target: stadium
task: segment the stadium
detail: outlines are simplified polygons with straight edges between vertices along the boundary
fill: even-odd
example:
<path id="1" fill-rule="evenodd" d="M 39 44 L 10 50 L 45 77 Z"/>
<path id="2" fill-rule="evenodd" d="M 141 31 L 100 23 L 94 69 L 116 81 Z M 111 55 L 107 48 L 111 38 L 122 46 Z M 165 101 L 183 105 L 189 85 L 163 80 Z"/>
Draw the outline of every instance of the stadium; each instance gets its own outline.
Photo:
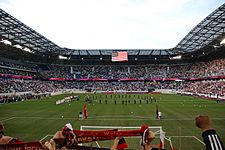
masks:
<path id="1" fill-rule="evenodd" d="M 220 137 L 221 142 L 225 143 L 225 53 L 225 2 L 212 12 L 192 29 L 175 47 L 168 49 L 76 49 L 60 47 L 56 44 L 11 15 L 2 9 L 0 11 L 0 123 L 4 124 L 4 134 L 17 138 L 21 141 L 32 142 L 39 142 L 43 143 L 52 139 L 55 133 L 63 128 L 69 122 L 74 129 L 81 131 L 89 130 L 96 131 L 104 130 L 109 131 L 112 135 L 104 135 L 103 140 L 96 140 L 97 134 L 93 136 L 91 140 L 80 136 L 81 147 L 88 149 L 106 149 L 112 147 L 115 136 L 124 136 L 130 149 L 141 149 L 140 141 L 141 135 L 131 135 L 132 131 L 142 132 L 143 125 L 147 125 L 150 131 L 156 134 L 152 144 L 159 149 L 169 149 L 196 150 L 205 149 L 205 144 L 202 138 L 202 132 L 195 124 L 195 117 L 199 115 L 208 115 L 211 119 L 212 125 Z M 0 143 L 0 149 L 10 149 L 10 145 Z M 23 147 L 15 145 L 11 145 L 14 149 Z"/>

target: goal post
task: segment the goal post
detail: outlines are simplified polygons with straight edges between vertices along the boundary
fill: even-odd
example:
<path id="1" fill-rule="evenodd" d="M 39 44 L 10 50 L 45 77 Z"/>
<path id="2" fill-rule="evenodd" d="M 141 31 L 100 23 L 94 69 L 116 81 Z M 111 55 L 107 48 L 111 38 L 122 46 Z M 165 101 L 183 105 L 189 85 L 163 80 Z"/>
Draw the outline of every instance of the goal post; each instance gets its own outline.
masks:
<path id="1" fill-rule="evenodd" d="M 122 131 L 123 130 L 137 130 L 141 128 L 140 126 L 80 126 L 80 130 L 104 130 L 117 129 Z M 152 143 L 161 147 L 162 148 L 164 148 L 164 144 L 165 132 L 163 130 L 161 126 L 150 126 L 149 128 L 151 132 L 155 133 L 155 139 Z M 141 137 L 139 136 L 134 136 L 132 137 L 125 137 L 126 140 L 129 146 L 129 148 L 136 149 L 141 149 L 140 142 Z M 98 142 L 89 143 L 84 145 L 89 146 L 105 147 L 109 147 L 114 143 L 111 141 L 96 141 Z"/>

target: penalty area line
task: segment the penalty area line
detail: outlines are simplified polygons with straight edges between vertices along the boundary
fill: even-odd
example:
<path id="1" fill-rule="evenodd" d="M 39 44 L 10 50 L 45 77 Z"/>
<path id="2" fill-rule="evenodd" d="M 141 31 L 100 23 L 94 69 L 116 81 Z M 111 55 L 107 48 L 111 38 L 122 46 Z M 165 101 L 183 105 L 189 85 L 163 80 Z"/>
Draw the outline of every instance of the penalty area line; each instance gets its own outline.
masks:
<path id="1" fill-rule="evenodd" d="M 204 145 L 205 145 L 205 143 L 195 136 L 192 137 L 194 138 L 198 141 Z"/>
<path id="2" fill-rule="evenodd" d="M 177 138 L 193 138 L 202 144 L 205 145 L 205 143 L 195 136 L 168 136 L 166 137 Z"/>
<path id="3" fill-rule="evenodd" d="M 193 138 L 193 136 L 169 136 L 167 137 L 176 138 L 180 137 L 183 138 Z"/>

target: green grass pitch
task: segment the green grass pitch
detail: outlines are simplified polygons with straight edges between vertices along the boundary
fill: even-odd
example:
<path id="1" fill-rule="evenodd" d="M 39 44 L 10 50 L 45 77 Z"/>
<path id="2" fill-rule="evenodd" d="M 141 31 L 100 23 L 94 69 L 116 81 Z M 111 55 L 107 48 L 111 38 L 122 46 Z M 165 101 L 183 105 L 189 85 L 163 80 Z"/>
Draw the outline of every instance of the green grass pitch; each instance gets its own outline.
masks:
<path id="1" fill-rule="evenodd" d="M 0 105 L 0 121 L 4 123 L 6 128 L 4 133 L 7 135 L 13 136 L 25 141 L 36 141 L 41 139 L 47 135 L 51 135 L 55 133 L 55 131 L 60 130 L 66 123 L 70 122 L 74 128 L 78 129 L 82 126 L 88 125 L 95 126 L 141 126 L 142 124 L 146 124 L 150 126 L 161 126 L 166 133 L 166 136 L 171 136 L 175 148 L 180 148 L 184 150 L 199 150 L 204 149 L 204 146 L 198 139 L 202 140 L 201 135 L 201 131 L 195 127 L 194 120 L 195 116 L 200 114 L 204 115 L 208 115 L 212 118 L 213 128 L 215 128 L 224 144 L 225 142 L 225 103 L 217 103 L 214 101 L 205 100 L 188 96 L 159 94 L 157 95 L 140 95 L 136 94 L 126 95 L 113 95 L 95 94 L 90 94 L 93 99 L 93 104 L 87 104 L 88 120 L 78 120 L 78 113 L 83 110 L 84 101 L 87 94 L 80 94 L 80 100 L 71 102 L 70 104 L 67 103 L 56 106 L 55 101 L 63 98 L 69 95 L 64 94 L 64 95 L 53 96 L 41 99 L 42 100 L 32 100 L 21 102 Z M 156 105 L 157 104 L 159 109 L 163 114 L 163 119 L 159 120 L 155 119 Z M 154 97 L 157 101 L 152 103 L 150 102 L 147 104 L 146 100 L 150 97 Z M 134 104 L 134 100 L 136 100 L 136 104 Z M 123 100 L 125 104 L 121 104 Z M 105 102 L 107 99 L 107 105 Z M 127 99 L 127 105 L 125 102 Z"/>

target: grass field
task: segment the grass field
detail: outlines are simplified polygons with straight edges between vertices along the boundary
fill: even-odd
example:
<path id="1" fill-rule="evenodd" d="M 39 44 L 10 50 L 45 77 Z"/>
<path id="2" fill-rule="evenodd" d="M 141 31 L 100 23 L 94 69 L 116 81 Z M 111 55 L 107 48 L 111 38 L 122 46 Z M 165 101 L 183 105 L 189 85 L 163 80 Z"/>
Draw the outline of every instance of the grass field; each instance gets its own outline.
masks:
<path id="1" fill-rule="evenodd" d="M 175 148 L 179 148 L 185 150 L 199 150 L 204 149 L 204 145 L 198 140 L 202 140 L 201 135 L 201 131 L 195 127 L 194 120 L 195 116 L 201 114 L 208 115 L 212 118 L 213 126 L 216 129 L 222 140 L 225 144 L 225 103 L 217 103 L 214 101 L 205 100 L 186 96 L 176 95 L 141 95 L 135 94 L 128 96 L 116 95 L 116 97 L 113 95 L 102 95 L 98 94 L 92 95 L 93 99 L 93 103 L 87 105 L 88 119 L 86 120 L 78 120 L 78 114 L 83 108 L 85 95 L 80 94 L 80 101 L 74 101 L 69 104 L 67 103 L 60 105 L 56 105 L 55 101 L 63 98 L 69 95 L 61 95 L 44 98 L 41 100 L 34 100 L 0 105 L 0 121 L 4 123 L 6 128 L 5 134 L 13 136 L 25 141 L 33 141 L 39 140 L 45 137 L 49 138 L 51 137 L 46 135 L 52 135 L 56 131 L 61 129 L 66 123 L 70 122 L 75 129 L 80 129 L 80 126 L 88 125 L 95 126 L 141 126 L 142 124 L 146 124 L 150 126 L 162 126 L 164 131 L 166 132 L 166 136 L 171 136 Z M 158 105 L 159 109 L 163 114 L 163 120 L 155 120 L 156 104 Z M 157 102 L 149 103 L 147 104 L 145 99 L 150 97 L 151 96 L 155 98 Z M 130 100 L 130 103 L 122 104 L 122 100 Z M 107 104 L 104 102 L 107 98 Z M 114 103 L 115 99 L 118 103 Z M 136 104 L 134 104 L 134 100 L 136 100 Z M 141 105 L 139 100 L 142 100 Z M 99 102 L 101 98 L 101 105 Z"/>

